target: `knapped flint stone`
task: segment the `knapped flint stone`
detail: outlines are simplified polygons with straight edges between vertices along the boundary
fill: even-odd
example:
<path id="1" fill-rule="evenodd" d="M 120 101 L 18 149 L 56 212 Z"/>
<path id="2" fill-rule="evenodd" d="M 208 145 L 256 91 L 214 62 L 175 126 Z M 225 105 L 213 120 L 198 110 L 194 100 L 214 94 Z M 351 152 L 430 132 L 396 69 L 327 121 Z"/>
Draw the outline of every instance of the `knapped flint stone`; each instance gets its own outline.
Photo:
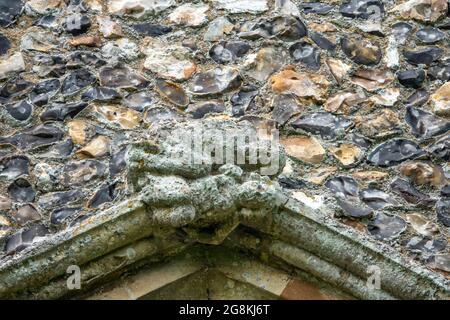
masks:
<path id="1" fill-rule="evenodd" d="M 298 119 L 291 123 L 294 129 L 301 129 L 305 131 L 310 132 L 314 134 L 320 134 L 322 138 L 327 139 L 332 139 L 336 137 L 340 132 L 344 132 L 352 125 L 351 121 L 341 117 L 336 116 L 330 113 L 324 112 L 319 112 L 317 113 L 309 114 L 302 116 Z"/>
<path id="2" fill-rule="evenodd" d="M 440 199 L 436 204 L 437 220 L 447 227 L 450 227 L 450 200 L 448 199 Z"/>
<path id="3" fill-rule="evenodd" d="M 100 82 L 102 86 L 114 88 L 132 89 L 139 88 L 144 88 L 148 86 L 149 82 L 142 76 L 136 73 L 134 70 L 127 67 L 111 67 L 107 66 L 102 68 L 99 73 Z"/>
<path id="4" fill-rule="evenodd" d="M 191 106 L 187 109 L 187 113 L 191 114 L 194 119 L 200 119 L 204 117 L 208 114 L 215 113 L 222 113 L 227 109 L 222 101 L 205 101 L 207 102 L 202 102 Z"/>
<path id="5" fill-rule="evenodd" d="M 380 47 L 377 43 L 373 43 L 360 37 L 351 36 L 349 37 L 343 37 L 340 41 L 343 52 L 353 61 L 358 64 L 365 65 L 369 66 L 378 64 L 382 57 L 382 51 Z"/>
<path id="6" fill-rule="evenodd" d="M 46 227 L 42 225 L 35 225 L 26 230 L 20 231 L 11 236 L 6 242 L 5 247 L 6 254 L 10 255 L 23 250 L 32 244 L 34 240 L 38 237 L 43 237 L 49 233 Z"/>
<path id="7" fill-rule="evenodd" d="M 161 96 L 169 101 L 175 105 L 181 107 L 186 107 L 189 103 L 189 98 L 186 93 L 184 89 L 179 85 L 173 82 L 168 81 L 159 79 L 155 83 L 155 88 Z"/>
<path id="8" fill-rule="evenodd" d="M 8 180 L 12 180 L 22 175 L 29 175 L 29 159 L 24 156 L 11 156 L 9 157 L 5 157 L 0 159 L 0 177 Z"/>
<path id="9" fill-rule="evenodd" d="M 445 38 L 445 34 L 443 32 L 436 28 L 432 27 L 425 27 L 417 31 L 416 35 L 419 40 L 424 43 L 429 44 L 433 44 L 442 40 Z"/>
<path id="10" fill-rule="evenodd" d="M 125 147 L 118 152 L 112 156 L 110 162 L 109 166 L 110 176 L 114 177 L 125 169 L 126 167 L 127 148 Z"/>
<path id="11" fill-rule="evenodd" d="M 407 62 L 411 64 L 416 65 L 422 64 L 429 65 L 433 62 L 439 60 L 444 53 L 443 49 L 436 47 L 426 47 L 422 48 L 407 50 L 404 51 L 403 54 Z"/>
<path id="12" fill-rule="evenodd" d="M 258 95 L 258 87 L 254 85 L 246 85 L 241 87 L 240 91 L 232 95 L 230 99 L 232 106 L 232 114 L 234 117 L 243 116 L 248 109 L 254 98 L 254 97 Z"/>
<path id="13" fill-rule="evenodd" d="M 16 19 L 21 13 L 24 5 L 24 2 L 21 0 L 0 0 L 0 27 L 6 27 L 13 23 Z"/>
<path id="14" fill-rule="evenodd" d="M 62 178 L 62 184 L 65 186 L 75 186 L 84 185 L 98 178 L 106 176 L 107 170 L 106 165 L 96 160 L 81 160 L 83 161 L 71 162 L 64 166 Z"/>
<path id="15" fill-rule="evenodd" d="M 417 137 L 424 138 L 430 138 L 434 136 L 442 134 L 450 130 L 450 122 L 442 118 L 436 116 L 432 114 L 416 108 L 412 107 L 407 107 L 405 118 L 406 123 L 411 127 L 412 134 Z"/>
<path id="16" fill-rule="evenodd" d="M 73 72 L 67 76 L 64 80 L 62 84 L 61 93 L 66 95 L 70 95 L 78 92 L 83 89 L 92 84 L 96 81 L 96 77 L 90 72 L 86 69 L 80 69 Z"/>
<path id="17" fill-rule="evenodd" d="M 295 98 L 289 95 L 278 95 L 274 97 L 272 114 L 272 119 L 281 125 L 285 125 L 287 121 L 300 112 L 300 108 Z"/>
<path id="18" fill-rule="evenodd" d="M 336 199 L 336 201 L 338 205 L 343 211 L 344 215 L 347 216 L 354 218 L 362 218 L 371 216 L 373 212 L 374 211 L 363 203 L 359 202 L 357 198 L 353 198 L 353 199 L 346 200 L 340 199 Z"/>
<path id="19" fill-rule="evenodd" d="M 391 183 L 390 187 L 392 191 L 400 196 L 408 202 L 419 206 L 428 207 L 432 207 L 436 202 L 436 200 L 432 199 L 423 193 L 418 190 L 407 181 L 396 177 Z"/>
<path id="20" fill-rule="evenodd" d="M 298 6 L 303 10 L 304 13 L 309 14 L 309 13 L 325 15 L 329 13 L 334 7 L 325 3 L 317 2 L 310 2 L 306 3 L 302 3 Z"/>
<path id="21" fill-rule="evenodd" d="M 116 184 L 110 184 L 112 185 L 107 185 L 102 187 L 101 189 L 97 191 L 93 197 L 89 200 L 88 207 L 91 208 L 97 208 L 101 205 L 105 203 L 111 202 L 115 199 L 116 195 Z"/>
<path id="22" fill-rule="evenodd" d="M 4 85 L 0 88 L 0 98 L 4 98 L 6 99 L 20 97 L 23 95 L 28 93 L 31 89 L 33 85 L 34 84 L 21 78 L 20 77 L 16 78 L 13 77 L 6 81 Z"/>
<path id="23" fill-rule="evenodd" d="M 85 51 L 77 51 L 72 53 L 68 55 L 66 66 L 72 68 L 77 68 L 81 67 L 82 68 L 88 66 L 99 67 L 103 66 L 107 64 L 108 63 L 104 60 L 97 54 L 93 52 Z"/>
<path id="24" fill-rule="evenodd" d="M 405 41 L 410 32 L 412 31 L 413 27 L 412 25 L 406 22 L 397 22 L 392 25 L 391 28 L 392 35 L 394 36 L 396 40 L 401 42 Z"/>
<path id="25" fill-rule="evenodd" d="M 67 207 L 68 208 L 63 208 L 54 210 L 51 214 L 50 218 L 50 222 L 55 225 L 59 225 L 63 223 L 73 217 L 76 216 L 77 213 L 81 211 L 81 208 L 77 207 L 73 208 Z"/>
<path id="26" fill-rule="evenodd" d="M 21 178 L 19 178 L 9 185 L 8 189 L 8 193 L 11 199 L 17 202 L 26 203 L 33 202 L 35 197 L 36 193 L 33 188 L 33 187 L 28 181 L 28 180 Z"/>
<path id="27" fill-rule="evenodd" d="M 416 106 L 420 106 L 424 104 L 428 101 L 430 97 L 429 93 L 425 90 L 418 90 L 409 96 L 405 102 L 405 106 L 409 107 Z"/>
<path id="28" fill-rule="evenodd" d="M 75 103 L 64 104 L 60 103 L 56 103 L 46 108 L 46 109 L 40 116 L 41 122 L 54 121 L 64 121 L 68 117 L 73 118 L 88 106 L 88 104 L 84 102 L 77 102 Z"/>
<path id="29" fill-rule="evenodd" d="M 77 14 L 73 14 L 66 17 L 63 23 L 63 27 L 65 31 L 73 35 L 73 36 L 77 36 L 87 32 L 91 26 L 91 22 L 88 16 L 84 15 Z"/>
<path id="30" fill-rule="evenodd" d="M 328 39 L 323 35 L 321 33 L 310 31 L 308 35 L 319 47 L 323 49 L 332 52 L 336 50 L 337 44 L 336 44 Z"/>
<path id="31" fill-rule="evenodd" d="M 373 209 L 378 210 L 391 205 L 396 205 L 398 204 L 392 196 L 382 191 L 377 189 L 370 188 L 368 189 L 362 190 L 360 193 L 360 197 L 363 202 Z"/>
<path id="32" fill-rule="evenodd" d="M 37 210 L 33 205 L 29 204 L 28 204 L 21 207 L 14 213 L 12 215 L 14 219 L 18 224 L 22 226 L 29 222 L 33 221 L 37 221 L 41 219 L 41 216 Z"/>
<path id="33" fill-rule="evenodd" d="M 213 45 L 209 51 L 209 54 L 212 59 L 218 63 L 225 64 L 233 61 L 239 58 L 244 56 L 250 49 L 250 45 L 243 41 L 222 41 L 214 45 Z"/>
<path id="34" fill-rule="evenodd" d="M 286 189 L 300 189 L 306 186 L 305 182 L 303 180 L 295 178 L 283 177 L 279 177 L 278 180 L 278 184 L 279 182 L 280 186 Z"/>
<path id="35" fill-rule="evenodd" d="M 353 197 L 357 197 L 359 190 L 357 182 L 352 178 L 343 176 L 339 176 L 328 180 L 325 184 L 326 187 L 332 191 L 334 195 L 340 198 Z"/>
<path id="36" fill-rule="evenodd" d="M 304 64 L 308 67 L 313 70 L 318 70 L 320 67 L 320 53 L 319 49 L 311 45 L 305 41 L 301 41 L 293 44 L 289 49 L 290 54 L 294 61 L 300 62 Z"/>
<path id="37" fill-rule="evenodd" d="M 388 215 L 381 212 L 379 212 L 376 217 L 374 221 L 370 222 L 367 227 L 368 231 L 371 235 L 377 239 L 382 240 L 388 240 L 393 238 L 397 236 L 403 232 L 407 228 L 407 223 L 401 218 L 397 216 L 392 215 Z"/>
<path id="38" fill-rule="evenodd" d="M 2 34 L 0 32 L 0 56 L 5 55 L 9 50 L 11 46 L 11 44 L 8 38 Z"/>
<path id="39" fill-rule="evenodd" d="M 418 88 L 421 86 L 425 79 L 426 75 L 424 70 L 420 69 L 417 69 L 413 70 L 409 70 L 401 71 L 397 73 L 397 77 L 400 84 L 406 87 L 413 88 Z"/>
<path id="40" fill-rule="evenodd" d="M 269 20 L 265 19 L 261 19 L 256 22 L 250 22 L 244 25 L 245 27 L 245 31 L 241 31 L 238 35 L 238 37 L 255 40 L 261 38 L 271 38 L 276 37 L 284 41 L 295 41 L 300 39 L 307 35 L 307 29 L 304 23 L 298 18 L 290 15 L 288 16 L 281 16 L 275 17 Z"/>
<path id="41" fill-rule="evenodd" d="M 115 100 L 121 98 L 121 95 L 115 90 L 111 88 L 105 87 L 94 87 L 87 90 L 89 91 L 84 92 L 82 96 L 82 100 L 87 101 L 102 101 L 102 102 Z"/>
<path id="42" fill-rule="evenodd" d="M 449 81 L 450 79 L 450 61 L 446 60 L 445 62 L 439 63 L 436 65 L 430 66 L 427 71 L 427 74 L 430 79 L 434 80 Z"/>
<path id="43" fill-rule="evenodd" d="M 145 110 L 149 106 L 153 105 L 154 101 L 153 96 L 147 91 L 139 91 L 141 92 L 136 92 L 128 94 L 127 96 L 123 98 L 123 104 L 128 107 L 137 111 L 141 112 Z"/>
<path id="44" fill-rule="evenodd" d="M 72 203 L 77 202 L 83 199 L 86 195 L 79 189 L 73 189 L 68 191 L 48 193 L 40 196 L 38 200 L 38 204 L 41 208 L 45 209 L 49 209 L 56 208 L 68 205 Z"/>
<path id="45" fill-rule="evenodd" d="M 172 32 L 173 28 L 169 26 L 159 25 L 160 24 L 146 23 L 138 23 L 140 24 L 135 24 L 131 25 L 132 30 L 133 29 L 139 34 L 143 36 L 149 36 L 154 37 L 161 36 L 168 33 Z"/>
<path id="46" fill-rule="evenodd" d="M 28 120 L 31 116 L 33 111 L 33 106 L 26 101 L 27 100 L 23 100 L 15 104 L 10 104 L 6 105 L 6 110 L 13 119 L 20 121 L 24 121 Z"/>
<path id="47" fill-rule="evenodd" d="M 415 236 L 410 239 L 406 244 L 406 248 L 411 251 L 414 252 L 418 252 L 428 254 L 432 253 L 436 253 L 442 251 L 446 248 L 447 244 L 444 240 L 434 239 L 433 239 L 429 237 L 421 237 Z"/>
<path id="48" fill-rule="evenodd" d="M 71 139 L 67 139 L 66 141 L 59 143 L 58 143 L 51 147 L 52 153 L 53 154 L 57 156 L 59 158 L 64 158 L 70 156 L 73 150 L 74 146 L 74 144 L 72 140 Z"/>
<path id="49" fill-rule="evenodd" d="M 55 15 L 54 15 L 51 14 L 40 17 L 37 21 L 35 21 L 34 25 L 37 26 L 44 28 L 51 29 L 57 29 L 58 25 L 57 20 L 58 17 Z"/>
<path id="50" fill-rule="evenodd" d="M 385 11 L 383 2 L 379 0 L 361 0 L 355 1 L 351 0 L 344 3 L 340 6 L 339 11 L 344 17 L 367 19 L 371 18 L 380 19 L 384 15 Z M 375 16 L 379 13 L 380 17 Z M 375 9 L 376 6 L 378 10 Z"/>
<path id="51" fill-rule="evenodd" d="M 428 150 L 435 158 L 441 159 L 446 161 L 450 161 L 450 136 L 446 136 L 430 147 Z"/>
<path id="52" fill-rule="evenodd" d="M 353 143 L 354 143 L 358 146 L 364 149 L 368 149 L 371 145 L 371 140 L 361 135 L 356 133 L 352 133 L 351 135 L 351 139 Z"/>
<path id="53" fill-rule="evenodd" d="M 191 92 L 196 95 L 213 95 L 225 92 L 231 90 L 239 88 L 242 82 L 240 75 L 238 70 L 230 67 L 223 67 L 221 68 L 216 68 L 197 74 L 194 78 L 190 87 Z"/>
<path id="54" fill-rule="evenodd" d="M 29 96 L 30 100 L 34 105 L 38 106 L 42 106 L 48 103 L 49 99 L 53 97 L 59 90 L 61 84 L 59 79 L 49 79 L 41 82 L 36 85 L 31 92 Z"/>
<path id="55" fill-rule="evenodd" d="M 396 139 L 387 141 L 377 146 L 367 157 L 368 161 L 374 165 L 383 167 L 387 167 L 395 165 L 409 159 L 414 159 L 420 157 L 426 153 L 414 142 L 409 140 L 403 139 Z"/>
<path id="56" fill-rule="evenodd" d="M 61 130 L 55 127 L 41 124 L 31 128 L 7 137 L 0 137 L 0 144 L 4 143 L 13 145 L 22 150 L 27 150 L 46 145 L 49 145 L 61 140 L 64 134 Z"/>

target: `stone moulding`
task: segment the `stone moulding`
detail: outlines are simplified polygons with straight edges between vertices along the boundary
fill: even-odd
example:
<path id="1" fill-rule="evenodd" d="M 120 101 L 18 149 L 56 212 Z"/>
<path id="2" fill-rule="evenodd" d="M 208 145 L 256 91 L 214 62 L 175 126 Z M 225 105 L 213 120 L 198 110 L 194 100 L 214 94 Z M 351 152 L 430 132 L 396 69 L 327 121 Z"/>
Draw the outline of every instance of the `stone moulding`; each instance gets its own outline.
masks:
<path id="1" fill-rule="evenodd" d="M 272 217 L 266 217 L 264 226 L 250 226 L 264 233 L 270 241 L 265 248 L 268 255 L 282 260 L 290 265 L 325 281 L 358 298 L 367 299 L 449 299 L 448 281 L 419 266 L 407 261 L 392 250 L 353 232 L 319 219 L 308 209 L 294 199 L 290 199 L 281 207 L 279 212 L 262 211 Z M 83 272 L 82 284 L 89 288 L 95 284 L 102 283 L 108 275 L 119 272 L 127 267 L 145 258 L 151 258 L 156 261 L 174 252 L 180 252 L 190 244 L 194 243 L 196 239 L 182 240 L 168 237 L 158 238 L 162 230 L 151 223 L 148 208 L 138 200 L 132 200 L 123 203 L 113 210 L 108 210 L 97 216 L 90 222 L 49 239 L 43 240 L 38 247 L 27 250 L 19 257 L 11 259 L 0 266 L 0 297 L 5 298 L 19 297 L 44 299 L 69 297 L 74 293 L 67 289 L 65 275 L 67 267 L 74 264 L 80 265 Z M 382 272 L 382 290 L 370 290 L 366 287 L 367 269 L 371 265 L 378 265 Z M 164 233 L 175 235 L 176 230 Z"/>

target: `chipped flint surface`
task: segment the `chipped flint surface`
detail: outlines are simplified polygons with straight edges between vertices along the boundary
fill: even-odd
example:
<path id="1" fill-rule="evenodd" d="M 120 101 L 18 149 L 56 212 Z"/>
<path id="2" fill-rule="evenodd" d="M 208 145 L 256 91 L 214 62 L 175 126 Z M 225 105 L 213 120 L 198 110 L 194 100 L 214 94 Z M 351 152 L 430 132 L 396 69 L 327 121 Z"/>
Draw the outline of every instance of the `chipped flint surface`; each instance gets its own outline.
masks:
<path id="1" fill-rule="evenodd" d="M 47 237 L 69 237 L 71 228 L 91 223 L 98 214 L 140 194 L 139 171 L 134 172 L 129 146 L 136 143 L 134 155 L 142 154 L 142 141 L 153 140 L 164 148 L 163 128 L 178 123 L 198 124 L 192 119 L 231 119 L 232 123 L 246 121 L 259 128 L 277 127 L 288 154 L 286 169 L 262 181 L 279 182 L 286 195 L 302 195 L 300 199 L 326 199 L 322 204 L 313 204 L 330 223 L 357 230 L 427 267 L 448 277 L 450 206 L 448 185 L 449 131 L 448 111 L 450 68 L 447 57 L 448 2 L 444 1 L 413 0 L 395 4 L 372 1 L 308 4 L 293 0 L 281 1 L 252 0 L 248 1 L 219 0 L 190 3 L 170 0 L 102 1 L 22 1 L 0 0 L 0 200 L 0 243 L 5 249 L 0 258 L 3 263 L 10 263 L 45 244 Z M 143 194 L 166 193 L 164 186 L 174 181 L 185 190 L 195 191 L 199 186 L 185 180 L 202 178 L 209 186 L 217 184 L 215 168 L 178 167 L 162 152 L 158 155 L 144 155 L 140 162 L 146 163 L 149 174 L 141 177 L 142 185 L 160 183 L 151 173 L 167 170 L 163 187 Z M 196 212 L 181 190 L 178 194 L 175 212 L 189 212 L 174 222 L 166 207 L 156 209 L 159 222 L 185 224 L 196 218 Z M 438 226 L 435 233 L 425 235 L 410 222 L 409 213 Z M 234 200 L 245 195 L 233 194 L 231 201 L 212 194 L 207 201 L 219 201 L 224 209 L 217 219 L 229 216 Z M 167 199 L 147 196 L 146 203 L 167 203 Z M 247 179 L 255 168 L 245 167 L 243 176 Z M 236 177 L 220 178 L 233 186 Z M 370 15 L 374 5 L 382 20 Z M 223 230 L 225 234 L 234 225 L 231 221 Z M 157 80 L 173 84 L 158 87 Z"/>

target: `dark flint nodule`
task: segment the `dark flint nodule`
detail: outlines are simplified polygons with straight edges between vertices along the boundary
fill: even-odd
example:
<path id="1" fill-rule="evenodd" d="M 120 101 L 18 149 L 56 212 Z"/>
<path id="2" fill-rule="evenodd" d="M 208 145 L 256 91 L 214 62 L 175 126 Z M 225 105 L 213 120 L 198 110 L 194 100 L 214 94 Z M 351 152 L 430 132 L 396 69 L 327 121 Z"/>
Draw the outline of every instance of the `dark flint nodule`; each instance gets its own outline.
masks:
<path id="1" fill-rule="evenodd" d="M 417 70 L 409 70 L 401 71 L 397 73 L 397 77 L 400 84 L 406 87 L 413 88 L 418 88 L 421 86 L 425 79 L 426 75 L 424 70 L 420 69 L 415 69 Z"/>
<path id="2" fill-rule="evenodd" d="M 401 42 L 405 41 L 409 34 L 412 30 L 413 26 L 405 22 L 398 22 L 394 24 L 393 24 L 391 28 L 392 35 L 394 36 L 396 40 Z"/>
<path id="3" fill-rule="evenodd" d="M 24 80 L 20 77 L 16 78 L 13 77 L 8 80 L 7 81 L 0 89 L 0 97 L 3 98 L 8 99 L 13 98 L 20 97 L 28 93 L 31 89 L 33 85 L 31 82 Z"/>
<path id="4" fill-rule="evenodd" d="M 407 107 L 405 118 L 406 123 L 411 127 L 412 134 L 417 137 L 424 138 L 430 138 L 434 136 L 439 135 L 446 132 L 450 130 L 450 122 L 442 118 L 436 116 L 432 114 L 416 108 L 412 107 Z"/>
<path id="5" fill-rule="evenodd" d="M 171 108 L 160 106 L 154 106 L 156 107 L 152 107 L 146 111 L 145 118 L 145 122 L 153 125 L 156 126 L 161 123 L 166 121 L 177 120 L 178 120 L 184 117 L 184 115 L 175 110 Z"/>
<path id="6" fill-rule="evenodd" d="M 390 186 L 392 191 L 400 196 L 408 202 L 420 206 L 426 207 L 430 207 L 434 205 L 436 201 L 418 190 L 407 181 L 397 177 L 391 182 Z"/>
<path id="7" fill-rule="evenodd" d="M 127 96 L 123 98 L 123 104 L 128 107 L 137 111 L 142 112 L 148 107 L 152 105 L 154 102 L 153 96 L 147 91 L 139 91 L 141 92 L 136 92 L 128 94 Z"/>
<path id="8" fill-rule="evenodd" d="M 363 203 L 359 202 L 357 198 L 341 199 L 337 198 L 336 201 L 338 205 L 342 210 L 344 215 L 349 217 L 356 218 L 363 218 L 371 216 L 373 212 L 374 211 Z"/>
<path id="9" fill-rule="evenodd" d="M 190 101 L 188 96 L 183 88 L 175 83 L 166 80 L 158 79 L 155 83 L 155 88 L 158 93 L 173 104 L 181 108 L 186 108 Z"/>
<path id="10" fill-rule="evenodd" d="M 428 254 L 432 253 L 436 253 L 441 251 L 445 249 L 447 245 L 446 241 L 438 239 L 433 239 L 429 237 L 421 237 L 415 236 L 410 239 L 406 244 L 406 248 L 413 252 L 419 252 Z"/>
<path id="11" fill-rule="evenodd" d="M 334 43 L 328 39 L 323 35 L 321 33 L 310 31 L 309 33 L 309 37 L 321 48 L 330 52 L 336 51 L 335 50 L 338 45 Z"/>
<path id="12" fill-rule="evenodd" d="M 210 57 L 217 63 L 225 64 L 233 61 L 239 58 L 244 56 L 250 49 L 250 45 L 245 42 L 241 41 L 222 41 L 212 46 L 209 52 Z"/>
<path id="13" fill-rule="evenodd" d="M 111 177 L 114 177 L 126 168 L 126 164 L 127 148 L 125 147 L 111 157 L 109 168 Z"/>
<path id="14" fill-rule="evenodd" d="M 396 139 L 387 141 L 377 146 L 367 157 L 368 161 L 374 165 L 384 167 L 392 166 L 400 163 L 406 160 L 411 159 L 418 158 L 426 153 L 414 142 L 409 140 L 403 139 Z"/>
<path id="15" fill-rule="evenodd" d="M 63 23 L 63 27 L 65 31 L 73 35 L 73 36 L 77 36 L 82 34 L 88 31 L 91 26 L 91 22 L 88 16 L 77 14 L 72 14 L 65 18 L 64 22 Z"/>
<path id="16" fill-rule="evenodd" d="M 414 65 L 424 64 L 429 66 L 435 61 L 439 60 L 442 56 L 444 52 L 443 49 L 436 47 L 427 47 L 423 48 L 418 48 L 404 51 L 403 54 L 407 62 Z"/>
<path id="17" fill-rule="evenodd" d="M 41 217 L 39 213 L 36 208 L 32 205 L 28 204 L 21 207 L 15 212 L 12 215 L 14 219 L 18 224 L 22 226 L 29 222 L 33 221 L 37 221 L 41 219 Z"/>
<path id="18" fill-rule="evenodd" d="M 387 206 L 393 205 L 397 205 L 397 203 L 393 197 L 386 193 L 382 191 L 377 189 L 376 189 L 371 188 L 360 191 L 360 199 L 370 207 L 376 210 L 381 209 Z"/>
<path id="19" fill-rule="evenodd" d="M 317 2 L 310 2 L 306 3 L 302 3 L 298 6 L 302 9 L 304 13 L 309 14 L 309 13 L 325 15 L 329 13 L 334 7 L 325 3 Z"/>
<path id="20" fill-rule="evenodd" d="M 241 87 L 240 91 L 236 93 L 231 97 L 230 101 L 232 105 L 232 115 L 236 117 L 239 116 L 243 116 L 254 98 L 258 93 L 258 87 L 254 85 L 246 85 Z"/>
<path id="21" fill-rule="evenodd" d="M 3 55 L 5 55 L 9 50 L 11 46 L 11 44 L 8 38 L 2 34 L 0 32 L 0 56 Z"/>
<path id="22" fill-rule="evenodd" d="M 367 227 L 368 231 L 371 235 L 377 239 L 382 240 L 388 240 L 397 236 L 405 230 L 407 225 L 405 221 L 401 218 L 397 216 L 390 215 L 384 214 L 386 213 L 379 212 L 376 217 L 374 221 L 370 222 Z"/>
<path id="23" fill-rule="evenodd" d="M 27 150 L 46 145 L 49 145 L 61 140 L 64 134 L 61 130 L 55 127 L 46 125 L 39 125 L 7 137 L 0 137 L 0 144 L 5 143 L 13 145 L 22 150 Z"/>
<path id="24" fill-rule="evenodd" d="M 34 24 L 34 25 L 45 28 L 51 29 L 55 29 L 58 27 L 57 20 L 57 16 L 53 15 L 45 15 L 37 20 Z"/>
<path id="25" fill-rule="evenodd" d="M 445 34 L 443 32 L 436 28 L 432 27 L 425 27 L 417 31 L 416 35 L 419 40 L 424 43 L 429 44 L 433 44 L 442 40 L 445 38 Z"/>
<path id="26" fill-rule="evenodd" d="M 315 70 L 320 69 L 320 53 L 319 49 L 310 44 L 305 41 L 299 41 L 301 42 L 294 43 L 289 49 L 290 54 L 294 61 L 300 62 L 304 64 L 309 68 Z"/>
<path id="27" fill-rule="evenodd" d="M 278 124 L 283 125 L 290 119 L 295 115 L 299 113 L 300 109 L 298 104 L 295 98 L 289 95 L 279 95 L 274 98 L 273 105 L 272 115 L 272 119 L 278 123 Z"/>
<path id="28" fill-rule="evenodd" d="M 436 204 L 437 220 L 447 227 L 450 227 L 450 200 L 448 199 L 440 199 Z"/>
<path id="29" fill-rule="evenodd" d="M 425 104 L 429 99 L 430 95 L 429 94 L 426 90 L 418 90 L 409 96 L 405 102 L 405 106 L 421 106 Z"/>
<path id="30" fill-rule="evenodd" d="M 42 225 L 35 225 L 27 229 L 16 233 L 11 236 L 7 241 L 5 245 L 5 250 L 8 255 L 18 252 L 23 250 L 32 244 L 34 239 L 38 237 L 43 237 L 49 233 L 46 227 Z"/>
<path id="31" fill-rule="evenodd" d="M 445 136 L 434 144 L 430 146 L 429 150 L 434 157 L 447 161 L 450 161 L 450 136 Z"/>
<path id="32" fill-rule="evenodd" d="M 11 199 L 17 202 L 25 203 L 32 202 L 33 202 L 36 194 L 32 186 L 28 181 L 28 180 L 21 178 L 19 178 L 9 185 L 8 189 L 8 193 Z"/>
<path id="33" fill-rule="evenodd" d="M 15 22 L 16 18 L 21 14 L 23 9 L 24 3 L 22 0 L 0 0 L 0 27 L 6 27 Z"/>
<path id="34" fill-rule="evenodd" d="M 284 177 L 280 177 L 278 178 L 278 182 L 283 188 L 290 189 L 300 189 L 306 186 L 305 182 L 303 180 L 295 178 Z"/>
<path id="35" fill-rule="evenodd" d="M 88 106 L 88 104 L 83 102 L 79 102 L 75 103 L 65 104 L 56 103 L 48 107 L 40 116 L 41 121 L 45 122 L 50 121 L 64 121 L 68 117 L 73 118 Z"/>
<path id="36" fill-rule="evenodd" d="M 291 124 L 294 129 L 301 129 L 308 132 L 315 134 L 320 134 L 322 138 L 327 139 L 332 139 L 336 137 L 341 130 L 343 132 L 347 129 L 352 125 L 351 121 L 341 117 L 336 116 L 330 113 L 324 112 L 319 112 L 317 113 L 309 114 L 302 116 Z"/>
<path id="37" fill-rule="evenodd" d="M 445 61 L 436 65 L 430 66 L 427 71 L 427 74 L 430 79 L 434 80 L 449 81 L 450 79 L 450 60 Z"/>
<path id="38" fill-rule="evenodd" d="M 63 208 L 55 210 L 51 213 L 50 220 L 51 223 L 55 225 L 59 225 L 63 223 L 73 217 L 79 212 L 81 211 L 81 208 L 76 207 L 78 208 Z"/>
<path id="39" fill-rule="evenodd" d="M 352 0 L 344 3 L 340 6 L 339 11 L 344 17 L 357 18 L 364 19 L 375 18 L 379 18 L 375 15 L 380 14 L 380 19 L 384 15 L 385 11 L 383 2 L 379 0 Z"/>
<path id="40" fill-rule="evenodd" d="M 100 56 L 95 53 L 87 51 L 78 51 L 71 53 L 67 59 L 66 67 L 71 68 L 76 68 L 89 66 L 98 67 L 104 66 L 108 63 L 100 57 Z"/>
<path id="41" fill-rule="evenodd" d="M 334 195 L 341 198 L 352 197 L 357 197 L 359 190 L 357 182 L 352 178 L 343 176 L 339 176 L 328 180 L 325 184 L 326 187 L 332 191 Z"/>
<path id="42" fill-rule="evenodd" d="M 187 110 L 188 113 L 191 114 L 194 119 L 200 119 L 204 117 L 208 114 L 215 113 L 221 113 L 223 112 L 227 109 L 222 101 L 208 101 L 206 102 L 198 103 L 198 104 L 190 106 Z"/>
<path id="43" fill-rule="evenodd" d="M 115 90 L 111 88 L 103 87 L 94 87 L 87 90 L 89 91 L 84 92 L 82 96 L 82 100 L 87 101 L 110 101 L 121 98 L 121 95 Z"/>
<path id="44" fill-rule="evenodd" d="M 53 153 L 57 155 L 59 157 L 67 157 L 71 155 L 74 147 L 73 141 L 71 139 L 67 139 L 66 141 L 56 144 L 52 147 L 52 149 Z"/>
<path id="45" fill-rule="evenodd" d="M 138 24 L 134 24 L 130 27 L 135 30 L 137 33 L 143 36 L 149 36 L 154 37 L 161 36 L 165 34 L 170 33 L 173 29 L 171 28 L 173 27 L 156 24 L 150 23 L 142 23 Z"/>
<path id="46" fill-rule="evenodd" d="M 144 77 L 136 73 L 134 70 L 124 66 L 112 67 L 107 66 L 102 68 L 99 73 L 100 82 L 102 86 L 114 88 L 133 89 L 139 88 L 140 89 L 147 87 L 149 83 Z"/>
<path id="47" fill-rule="evenodd" d="M 372 143 L 371 140 L 361 135 L 356 133 L 352 133 L 350 136 L 353 143 L 362 148 L 367 149 L 371 146 Z"/>
<path id="48" fill-rule="evenodd" d="M 273 18 L 269 20 L 265 19 L 261 19 L 256 22 L 251 22 L 251 27 L 249 31 L 242 32 L 238 34 L 239 37 L 249 39 L 255 40 L 261 38 L 271 38 L 276 37 L 284 41 L 295 41 L 300 39 L 307 35 L 307 29 L 305 25 L 299 18 L 292 16 L 279 16 Z"/>
<path id="49" fill-rule="evenodd" d="M 80 69 L 73 72 L 66 77 L 63 82 L 62 85 L 61 93 L 66 95 L 70 95 L 78 92 L 88 86 L 92 84 L 96 81 L 96 77 L 90 72 L 86 69 Z"/>
<path id="50" fill-rule="evenodd" d="M 71 189 L 73 190 L 59 192 L 49 193 L 44 195 L 39 198 L 38 203 L 39 206 L 44 209 L 49 209 L 64 206 L 72 203 L 77 202 L 85 197 L 85 193 L 78 189 Z"/>
<path id="51" fill-rule="evenodd" d="M 448 185 L 447 185 L 441 188 L 440 193 L 442 197 L 445 197 L 450 198 L 450 184 Z"/>
<path id="52" fill-rule="evenodd" d="M 53 97 L 57 93 L 59 89 L 61 84 L 59 79 L 49 79 L 41 82 L 36 85 L 31 92 L 29 96 L 30 100 L 34 105 L 38 106 L 42 106 L 48 103 L 49 99 Z"/>
<path id="53" fill-rule="evenodd" d="M 105 203 L 111 202 L 115 199 L 116 195 L 116 184 L 110 184 L 112 185 L 107 185 L 102 187 L 101 189 L 97 191 L 88 204 L 88 207 L 93 208 L 97 208 L 101 205 Z"/>
<path id="54" fill-rule="evenodd" d="M 354 62 L 358 64 L 370 66 L 375 65 L 379 63 L 382 57 L 382 51 L 378 43 L 373 42 L 364 39 L 360 37 L 351 36 L 349 37 L 343 37 L 340 42 L 342 49 L 346 56 Z"/>
<path id="55" fill-rule="evenodd" d="M 107 173 L 107 166 L 101 162 L 94 160 L 88 160 L 78 161 L 69 163 L 64 166 L 62 178 L 62 184 L 65 186 L 84 185 L 93 182 L 96 178 L 104 177 Z"/>
<path id="56" fill-rule="evenodd" d="M 6 110 L 13 119 L 20 121 L 24 121 L 28 120 L 31 116 L 33 109 L 32 105 L 27 102 L 26 100 L 23 100 L 15 104 L 10 104 L 6 105 Z"/>
<path id="57" fill-rule="evenodd" d="M 5 157 L 0 159 L 0 178 L 4 178 L 8 180 L 12 180 L 22 175 L 29 175 L 29 161 L 27 157 L 23 156 L 12 156 L 10 157 Z"/>

